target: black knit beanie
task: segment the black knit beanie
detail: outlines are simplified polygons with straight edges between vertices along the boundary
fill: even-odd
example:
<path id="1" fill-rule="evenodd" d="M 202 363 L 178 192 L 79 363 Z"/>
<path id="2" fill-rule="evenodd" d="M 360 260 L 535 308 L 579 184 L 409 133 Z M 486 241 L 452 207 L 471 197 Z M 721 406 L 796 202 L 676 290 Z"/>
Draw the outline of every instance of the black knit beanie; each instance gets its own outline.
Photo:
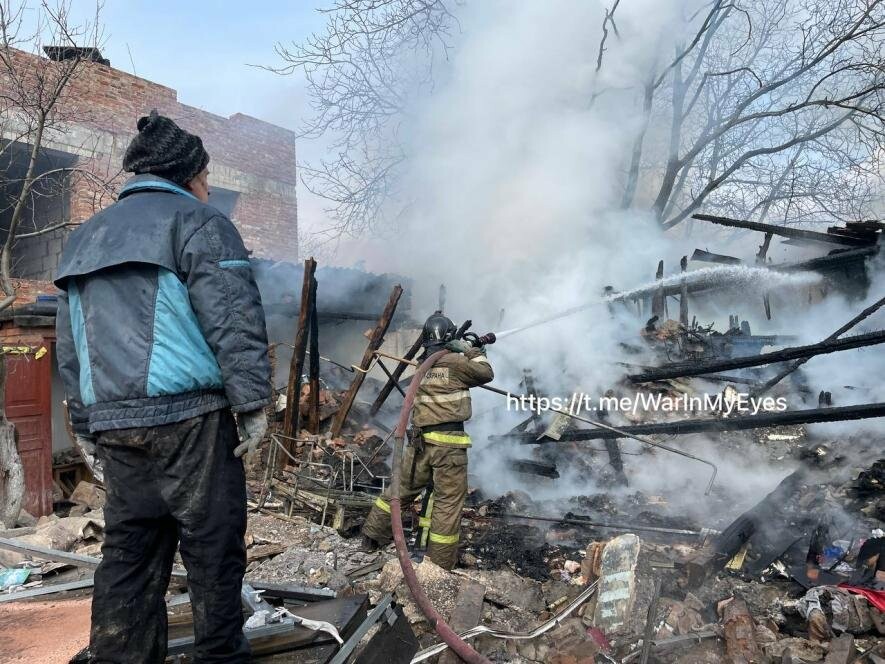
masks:
<path id="1" fill-rule="evenodd" d="M 184 186 L 205 168 L 209 161 L 209 155 L 205 150 L 200 138 L 183 130 L 170 118 L 159 115 L 156 110 L 152 110 L 149 116 L 142 116 L 137 123 L 138 133 L 133 139 L 126 151 L 123 162 L 124 171 L 140 174 L 149 173 L 162 177 Z"/>

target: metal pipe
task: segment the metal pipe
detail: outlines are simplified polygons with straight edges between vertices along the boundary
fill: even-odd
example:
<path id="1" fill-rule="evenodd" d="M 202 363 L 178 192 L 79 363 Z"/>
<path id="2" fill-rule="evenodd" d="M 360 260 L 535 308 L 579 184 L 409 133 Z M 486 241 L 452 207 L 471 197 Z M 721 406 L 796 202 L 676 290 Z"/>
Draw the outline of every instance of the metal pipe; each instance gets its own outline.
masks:
<path id="1" fill-rule="evenodd" d="M 598 584 L 596 580 L 577 596 L 562 612 L 538 626 L 530 632 L 510 632 L 481 625 L 462 632 L 458 636 L 462 639 L 467 639 L 484 633 L 495 638 L 510 640 L 532 640 L 556 627 L 588 599 L 596 590 Z M 447 647 L 446 642 L 429 647 L 415 654 L 410 664 L 416 664 L 444 651 Z"/>
<path id="2" fill-rule="evenodd" d="M 392 531 L 398 557 L 405 581 L 415 601 L 430 624 L 456 655 L 469 664 L 490 664 L 489 660 L 480 654 L 455 633 L 429 599 L 421 586 L 411 562 L 403 530 L 402 522 L 400 494 L 402 457 L 406 431 L 411 410 L 420 382 L 426 373 L 447 351 L 441 350 L 428 357 L 417 369 L 410 384 L 403 403 L 394 437 L 395 443 L 393 459 L 390 506 Z"/>

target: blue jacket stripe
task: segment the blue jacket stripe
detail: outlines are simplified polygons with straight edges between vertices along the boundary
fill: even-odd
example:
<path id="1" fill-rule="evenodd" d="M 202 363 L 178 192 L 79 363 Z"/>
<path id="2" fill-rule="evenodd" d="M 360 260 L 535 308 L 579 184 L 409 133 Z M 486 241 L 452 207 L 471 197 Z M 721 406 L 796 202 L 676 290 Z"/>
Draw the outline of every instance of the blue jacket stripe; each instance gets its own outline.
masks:
<path id="1" fill-rule="evenodd" d="M 218 266 L 224 269 L 229 269 L 243 267 L 250 267 L 250 263 L 249 260 L 243 259 L 224 259 L 217 262 Z"/>
<path id="2" fill-rule="evenodd" d="M 82 402 L 86 407 L 96 403 L 88 345 L 85 321 L 78 287 L 75 281 L 71 281 L 68 289 L 69 305 L 72 333 L 77 357 L 80 369 L 79 382 Z"/>
<path id="3" fill-rule="evenodd" d="M 125 186 L 120 192 L 119 196 L 140 190 L 163 190 L 187 196 L 195 200 L 199 200 L 191 192 L 170 182 L 149 180 L 136 182 Z"/>
<path id="4" fill-rule="evenodd" d="M 171 395 L 202 389 L 219 389 L 224 386 L 218 363 L 204 337 L 190 302 L 187 288 L 173 272 L 158 267 L 158 286 L 154 312 L 153 335 L 147 382 L 147 396 Z"/>

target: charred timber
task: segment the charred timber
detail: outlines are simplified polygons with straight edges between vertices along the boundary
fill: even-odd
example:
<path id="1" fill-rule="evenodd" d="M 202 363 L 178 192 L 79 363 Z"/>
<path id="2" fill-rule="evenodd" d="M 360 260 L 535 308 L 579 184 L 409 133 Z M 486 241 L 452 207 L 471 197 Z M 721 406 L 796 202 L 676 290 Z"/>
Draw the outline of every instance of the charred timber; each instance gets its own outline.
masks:
<path id="1" fill-rule="evenodd" d="M 885 417 L 885 403 L 879 403 L 778 412 L 768 412 L 758 415 L 720 419 L 689 419 L 671 422 L 652 423 L 620 427 L 620 431 L 628 434 L 651 435 L 659 434 L 674 435 L 681 435 L 714 431 L 735 431 L 789 425 L 865 419 Z M 516 440 L 525 444 L 549 444 L 553 442 L 569 442 L 599 439 L 614 439 L 623 437 L 614 432 L 603 429 L 578 429 L 563 433 L 559 441 L 544 439 L 533 433 L 512 433 L 494 436 L 490 436 L 490 440 Z"/>
<path id="2" fill-rule="evenodd" d="M 718 254 L 695 248 L 691 258 L 691 262 L 706 262 L 729 265 L 740 265 L 744 262 L 739 258 Z"/>
<path id="3" fill-rule="evenodd" d="M 639 383 L 665 379 L 698 376 L 705 374 L 764 365 L 772 363 L 812 357 L 814 356 L 885 343 L 885 330 L 839 339 L 830 339 L 813 344 L 788 348 L 752 356 L 706 361 L 689 361 L 674 363 L 640 373 L 627 376 L 631 381 Z"/>
<path id="4" fill-rule="evenodd" d="M 880 249 L 880 245 L 873 245 L 854 249 L 836 251 L 827 255 L 788 265 L 768 266 L 773 270 L 783 272 L 814 271 L 823 272 L 843 267 L 847 263 L 862 261 L 878 254 Z"/>
<path id="5" fill-rule="evenodd" d="M 807 481 L 809 475 L 806 468 L 800 467 L 781 481 L 778 486 L 753 507 L 739 516 L 721 532 L 706 546 L 686 563 L 685 567 L 690 587 L 699 587 L 710 574 L 720 571 L 732 557 L 738 553 L 745 543 L 749 541 L 764 524 L 783 511 L 783 506 L 790 503 L 791 496 Z"/>
<path id="6" fill-rule="evenodd" d="M 283 428 L 283 435 L 291 439 L 297 436 L 300 422 L 300 411 L 299 404 L 302 375 L 307 347 L 311 311 L 315 306 L 310 297 L 312 284 L 317 263 L 312 257 L 304 261 L 304 265 L 301 301 L 287 385 L 287 397 Z"/>
<path id="7" fill-rule="evenodd" d="M 401 377 L 408 365 L 404 362 L 399 362 L 391 374 L 388 374 L 388 380 L 378 394 L 370 409 L 370 416 L 376 415 L 394 388 L 404 395 L 404 391 L 407 387 L 410 379 L 406 379 L 402 385 L 400 382 Z M 421 333 L 405 355 L 405 359 L 412 360 L 422 348 L 423 335 Z"/>
<path id="8" fill-rule="evenodd" d="M 862 246 L 872 244 L 870 239 L 812 231 L 743 220 L 732 219 L 718 216 L 702 214 L 695 214 L 691 217 L 701 221 L 705 221 L 719 225 L 757 231 L 795 239 L 812 240 L 827 243 L 854 246 Z"/>
<path id="9" fill-rule="evenodd" d="M 373 361 L 375 351 L 379 349 L 383 342 L 386 333 L 390 325 L 403 290 L 397 283 L 392 290 L 387 304 L 370 336 L 369 342 L 359 366 L 360 370 L 356 373 L 352 382 L 344 396 L 342 403 L 333 420 L 330 431 L 333 437 L 339 436 L 358 392 Z"/>
<path id="10" fill-rule="evenodd" d="M 309 372 L 308 376 L 309 384 L 308 419 L 308 428 L 310 432 L 318 434 L 320 426 L 320 365 L 318 332 L 319 328 L 317 306 L 317 280 L 312 273 L 310 288 L 310 311 L 308 319 L 309 335 L 308 353 L 309 357 Z"/>

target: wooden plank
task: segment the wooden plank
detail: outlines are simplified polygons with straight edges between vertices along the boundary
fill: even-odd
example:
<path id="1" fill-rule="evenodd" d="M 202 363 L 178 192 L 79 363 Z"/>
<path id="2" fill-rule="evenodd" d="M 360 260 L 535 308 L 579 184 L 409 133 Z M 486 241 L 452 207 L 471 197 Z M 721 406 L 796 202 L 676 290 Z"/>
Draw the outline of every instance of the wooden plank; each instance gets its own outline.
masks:
<path id="1" fill-rule="evenodd" d="M 652 317 L 657 316 L 662 323 L 666 315 L 666 303 L 665 292 L 663 288 L 658 288 L 652 297 Z M 664 273 L 664 261 L 660 260 L 658 264 L 655 277 L 656 281 L 662 281 Z"/>
<path id="2" fill-rule="evenodd" d="M 299 658 L 298 651 L 309 648 L 310 662 L 326 662 L 338 648 L 332 636 L 324 632 L 314 631 L 301 626 L 272 624 L 266 626 L 244 631 L 252 649 L 253 658 L 285 652 L 286 662 L 306 661 Z M 354 595 L 346 597 L 316 602 L 306 606 L 292 608 L 293 613 L 304 618 L 327 621 L 333 624 L 345 640 L 365 619 L 367 613 L 368 595 Z M 188 634 L 188 622 L 192 622 L 192 616 L 186 613 L 173 631 L 170 619 L 170 638 L 168 644 L 168 654 L 172 656 L 189 652 L 193 646 L 193 636 Z M 319 648 L 327 648 L 329 652 L 323 652 Z M 173 632 L 183 636 L 174 637 Z"/>
<path id="3" fill-rule="evenodd" d="M 300 309 L 289 372 L 287 388 L 287 399 L 282 434 L 290 438 L 296 438 L 299 424 L 299 406 L 301 379 L 305 357 L 308 329 L 308 318 L 310 310 L 310 293 L 316 262 L 313 258 L 305 259 Z M 291 447 L 292 441 L 286 441 L 287 447 Z"/>
<path id="4" fill-rule="evenodd" d="M 773 412 L 768 412 L 753 416 L 739 416 L 722 419 L 693 419 L 625 426 L 619 428 L 619 433 L 600 428 L 590 428 L 567 431 L 562 435 L 561 442 L 584 441 L 588 440 L 620 438 L 626 435 L 682 435 L 713 431 L 735 431 L 769 427 L 885 417 L 885 402 L 878 403 Z M 509 433 L 488 436 L 490 441 L 510 439 L 526 444 L 551 444 L 550 440 L 539 440 L 536 433 Z"/>
<path id="5" fill-rule="evenodd" d="M 486 590 L 485 586 L 479 583 L 465 579 L 459 589 L 452 614 L 449 621 L 450 627 L 458 634 L 478 625 L 482 616 L 483 602 Z M 462 660 L 448 648 L 439 658 L 439 664 L 459 664 Z"/>
<path id="6" fill-rule="evenodd" d="M 8 602 L 74 590 L 86 588 L 90 588 L 94 586 L 94 577 L 90 576 L 81 580 L 29 589 L 9 594 L 4 594 L 0 595 L 0 603 Z"/>
<path id="7" fill-rule="evenodd" d="M 380 348 L 404 289 L 397 283 L 393 288 L 387 304 L 371 334 L 369 342 L 359 366 L 362 371 L 357 371 L 352 382 L 332 423 L 331 432 L 333 437 L 339 436 L 358 392 L 365 378 L 365 373 L 369 368 L 374 357 L 374 352 Z"/>
<path id="8" fill-rule="evenodd" d="M 683 280 L 680 285 L 680 322 L 683 328 L 688 328 L 689 323 L 688 318 L 689 314 L 688 301 L 688 288 L 687 283 Z M 687 270 L 687 265 L 688 261 L 687 256 L 683 256 L 680 262 L 681 272 L 684 274 Z"/>
<path id="9" fill-rule="evenodd" d="M 775 225 L 704 214 L 693 214 L 692 218 L 724 226 L 746 229 L 797 239 L 803 239 L 842 245 L 857 246 L 869 245 L 875 242 L 875 238 L 869 239 L 852 237 Z"/>
<path id="10" fill-rule="evenodd" d="M 319 379 L 320 369 L 320 363 L 318 339 L 317 287 L 317 280 L 312 277 L 310 289 L 310 303 L 309 326 L 310 330 L 309 353 L 309 385 L 308 430 L 313 433 L 319 433 L 320 423 L 320 383 Z"/>
<path id="11" fill-rule="evenodd" d="M 713 253 L 708 251 L 696 248 L 692 254 L 691 261 L 696 262 L 706 262 L 729 265 L 739 265 L 743 263 L 741 259 L 731 256 Z"/>
<path id="12" fill-rule="evenodd" d="M 10 550 L 25 554 L 30 556 L 53 561 L 73 563 L 79 567 L 94 568 L 101 562 L 101 558 L 62 551 L 48 548 L 7 538 L 0 538 L 0 549 Z M 172 572 L 172 577 L 186 578 L 186 571 L 175 566 Z"/>
<path id="13" fill-rule="evenodd" d="M 761 661 L 761 651 L 755 639 L 754 624 L 745 601 L 739 597 L 733 597 L 724 607 L 722 618 L 722 622 L 726 644 L 726 651 L 730 661 L 746 663 Z"/>

